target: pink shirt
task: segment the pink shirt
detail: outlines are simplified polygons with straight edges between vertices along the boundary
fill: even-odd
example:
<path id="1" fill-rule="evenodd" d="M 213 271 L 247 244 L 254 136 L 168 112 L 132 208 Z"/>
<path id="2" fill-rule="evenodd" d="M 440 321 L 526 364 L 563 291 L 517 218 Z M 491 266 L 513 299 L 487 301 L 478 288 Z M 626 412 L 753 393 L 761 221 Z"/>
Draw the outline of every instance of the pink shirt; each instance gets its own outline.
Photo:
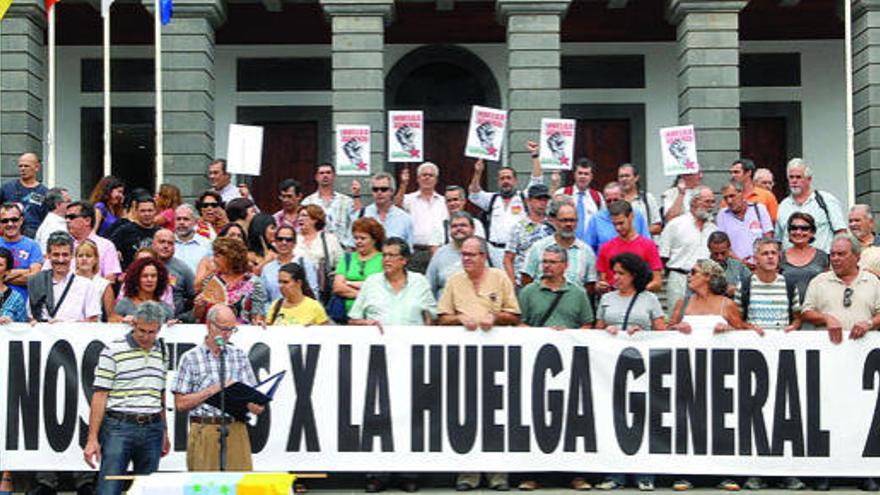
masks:
<path id="1" fill-rule="evenodd" d="M 610 260 L 617 255 L 624 252 L 629 252 L 635 254 L 647 262 L 652 271 L 658 271 L 663 269 L 663 265 L 659 255 L 657 246 L 653 241 L 638 234 L 632 241 L 625 241 L 619 235 L 607 242 L 601 247 L 598 255 L 596 268 L 599 273 L 605 273 L 607 282 L 613 285 L 614 281 L 614 276 L 610 264 Z"/>
<path id="2" fill-rule="evenodd" d="M 122 273 L 118 252 L 114 244 L 110 241 L 92 232 L 87 238 L 95 243 L 97 247 L 99 256 L 99 275 L 106 278 L 112 275 L 117 275 Z M 79 242 L 74 239 L 74 256 L 72 256 L 70 265 L 71 273 L 75 273 L 76 268 L 75 263 L 75 252 Z M 48 258 L 48 253 L 43 264 L 42 270 L 51 270 L 51 262 Z"/>

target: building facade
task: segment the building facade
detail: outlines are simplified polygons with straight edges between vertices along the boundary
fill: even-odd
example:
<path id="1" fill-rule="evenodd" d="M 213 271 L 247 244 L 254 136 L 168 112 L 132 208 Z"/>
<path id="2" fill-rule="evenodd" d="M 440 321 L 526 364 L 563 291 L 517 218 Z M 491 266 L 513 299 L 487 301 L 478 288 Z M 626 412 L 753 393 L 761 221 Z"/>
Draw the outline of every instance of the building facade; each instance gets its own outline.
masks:
<path id="1" fill-rule="evenodd" d="M 426 158 L 442 166 L 441 182 L 467 184 L 474 163 L 462 155 L 470 107 L 475 104 L 506 108 L 510 116 L 504 162 L 528 174 L 527 139 L 536 139 L 541 117 L 577 118 L 576 154 L 598 162 L 598 183 L 613 179 L 618 164 L 631 161 L 641 173 L 643 187 L 658 194 L 672 183 L 661 171 L 659 128 L 675 124 L 696 125 L 700 162 L 710 185 L 725 182 L 730 162 L 743 155 L 774 171 L 779 194 L 785 192 L 784 166 L 789 157 L 802 156 L 815 167 L 815 184 L 845 200 L 846 129 L 842 4 L 833 0 L 448 0 L 419 1 L 357 0 L 282 1 L 174 0 L 174 19 L 163 29 L 164 181 L 176 184 L 190 198 L 206 187 L 205 167 L 213 157 L 225 155 L 229 123 L 265 125 L 263 174 L 252 181 L 256 191 L 272 190 L 282 177 L 295 177 L 310 185 L 315 163 L 332 160 L 334 123 L 371 125 L 374 171 L 385 163 L 387 110 L 424 110 Z M 101 50 L 99 2 L 79 3 L 58 3 L 57 182 L 85 196 L 102 175 Z M 149 187 L 155 182 L 152 4 L 117 1 L 112 9 L 113 173 L 133 184 Z M 5 179 L 16 174 L 15 157 L 23 151 L 44 150 L 46 129 L 45 10 L 40 0 L 16 0 L 0 25 L 0 171 Z M 880 29 L 880 0 L 853 0 L 854 100 L 857 200 L 880 206 L 880 47 L 873 41 Z M 275 193 L 257 195 L 265 208 L 274 208 Z"/>

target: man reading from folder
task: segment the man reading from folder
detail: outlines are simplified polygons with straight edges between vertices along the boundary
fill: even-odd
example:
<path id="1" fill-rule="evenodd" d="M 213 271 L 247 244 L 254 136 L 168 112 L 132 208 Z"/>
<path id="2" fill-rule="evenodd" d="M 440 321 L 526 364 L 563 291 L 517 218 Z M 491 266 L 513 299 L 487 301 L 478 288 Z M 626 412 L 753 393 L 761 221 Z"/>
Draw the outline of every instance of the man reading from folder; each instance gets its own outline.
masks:
<path id="1" fill-rule="evenodd" d="M 252 471 L 251 449 L 245 423 L 227 414 L 222 416 L 221 410 L 205 402 L 221 391 L 219 379 L 221 356 L 225 356 L 225 372 L 227 386 L 240 382 L 252 387 L 257 384 L 254 373 L 245 352 L 229 343 L 229 338 L 237 331 L 235 314 L 227 305 L 215 305 L 207 313 L 207 336 L 202 344 L 186 352 L 181 358 L 177 379 L 172 389 L 175 396 L 175 407 L 180 412 L 191 411 L 187 448 L 187 468 L 192 471 L 217 471 L 220 467 L 220 435 L 221 423 L 225 421 L 228 428 L 226 471 Z M 249 402 L 247 408 L 249 412 L 257 415 L 263 412 L 264 406 Z M 228 406 L 235 399 L 228 394 L 225 401 Z"/>

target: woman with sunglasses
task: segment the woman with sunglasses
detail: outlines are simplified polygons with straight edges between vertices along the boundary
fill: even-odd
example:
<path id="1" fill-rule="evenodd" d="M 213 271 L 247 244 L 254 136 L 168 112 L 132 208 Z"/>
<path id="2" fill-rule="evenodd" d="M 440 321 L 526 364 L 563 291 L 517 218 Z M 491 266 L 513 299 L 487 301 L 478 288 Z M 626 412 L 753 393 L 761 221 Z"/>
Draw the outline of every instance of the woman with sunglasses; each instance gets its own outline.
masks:
<path id="1" fill-rule="evenodd" d="M 688 334 L 694 329 L 711 329 L 717 333 L 738 329 L 750 329 L 750 325 L 744 322 L 737 306 L 730 298 L 726 297 L 727 283 L 723 268 L 713 260 L 704 259 L 698 260 L 688 277 L 688 285 L 689 293 L 676 304 L 669 329 Z"/>
<path id="2" fill-rule="evenodd" d="M 807 288 L 810 282 L 815 276 L 828 270 L 830 260 L 827 253 L 810 245 L 815 238 L 816 226 L 814 218 L 809 213 L 795 212 L 788 218 L 787 229 L 792 246 L 783 252 L 780 261 L 780 267 L 786 279 L 795 285 L 800 298 L 799 304 L 803 304 Z"/>
<path id="3" fill-rule="evenodd" d="M 273 301 L 281 297 L 282 293 L 279 281 L 279 275 L 282 267 L 292 263 L 301 266 L 305 274 L 307 287 L 312 294 L 316 294 L 318 279 L 316 268 L 307 258 L 300 256 L 295 256 L 296 234 L 293 228 L 289 226 L 282 226 L 275 232 L 274 239 L 275 258 L 263 266 L 260 278 L 266 290 L 268 300 Z"/>
<path id="4" fill-rule="evenodd" d="M 221 195 L 214 191 L 206 191 L 199 196 L 196 205 L 200 217 L 196 223 L 196 232 L 211 240 L 215 239 L 217 234 L 228 222 L 225 214 L 224 205 Z"/>
<path id="5" fill-rule="evenodd" d="M 323 325 L 328 323 L 329 319 L 322 305 L 314 299 L 314 294 L 306 281 L 306 273 L 302 266 L 296 263 L 287 263 L 279 268 L 276 284 L 280 287 L 280 292 L 283 297 L 276 300 L 271 304 L 267 316 L 267 325 Z"/>
<path id="6" fill-rule="evenodd" d="M 381 247 L 385 240 L 385 231 L 381 224 L 376 220 L 370 217 L 363 217 L 354 221 L 352 225 L 352 233 L 355 245 L 355 252 L 341 255 L 336 265 L 333 293 L 345 300 L 345 307 L 346 313 L 350 310 L 359 292 L 364 280 L 370 275 L 383 272 Z"/>

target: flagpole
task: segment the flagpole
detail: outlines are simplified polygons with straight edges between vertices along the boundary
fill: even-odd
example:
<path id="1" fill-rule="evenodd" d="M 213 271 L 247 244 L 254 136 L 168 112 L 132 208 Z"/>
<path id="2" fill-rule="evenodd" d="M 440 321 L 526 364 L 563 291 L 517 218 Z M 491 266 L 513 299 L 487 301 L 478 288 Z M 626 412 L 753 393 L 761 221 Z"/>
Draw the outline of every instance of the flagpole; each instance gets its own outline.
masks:
<path id="1" fill-rule="evenodd" d="M 111 150 L 112 127 L 111 116 L 111 99 L 110 54 L 110 14 L 108 5 L 106 12 L 102 12 L 103 32 L 103 107 L 103 120 L 104 124 L 103 135 L 103 175 L 108 176 L 112 174 Z"/>
<path id="2" fill-rule="evenodd" d="M 48 15 L 48 41 L 49 45 L 48 50 L 48 85 L 49 89 L 48 102 L 48 126 L 47 139 L 48 143 L 47 174 L 46 182 L 49 188 L 54 187 L 56 170 L 55 153 L 56 146 L 55 139 L 55 86 L 56 82 L 55 63 L 55 5 L 50 5 Z"/>
<path id="3" fill-rule="evenodd" d="M 852 71 L 853 67 L 852 56 L 852 25 L 851 4 L 850 0 L 844 0 L 844 22 L 845 32 L 844 36 L 845 66 L 845 89 L 846 93 L 845 106 L 846 150 L 847 188 L 847 202 L 848 206 L 854 205 L 856 200 L 855 181 L 854 142 L 853 111 L 853 78 Z"/>
<path id="4" fill-rule="evenodd" d="M 163 180 L 164 171 L 163 156 L 163 123 L 162 116 L 163 112 L 162 95 L 162 64 L 161 21 L 162 13 L 160 0 L 154 0 L 154 26 L 155 48 L 155 90 L 156 96 L 155 109 L 156 113 L 155 118 L 155 126 L 156 136 L 155 145 L 156 161 L 155 166 L 156 184 L 155 184 L 157 192 Z"/>

